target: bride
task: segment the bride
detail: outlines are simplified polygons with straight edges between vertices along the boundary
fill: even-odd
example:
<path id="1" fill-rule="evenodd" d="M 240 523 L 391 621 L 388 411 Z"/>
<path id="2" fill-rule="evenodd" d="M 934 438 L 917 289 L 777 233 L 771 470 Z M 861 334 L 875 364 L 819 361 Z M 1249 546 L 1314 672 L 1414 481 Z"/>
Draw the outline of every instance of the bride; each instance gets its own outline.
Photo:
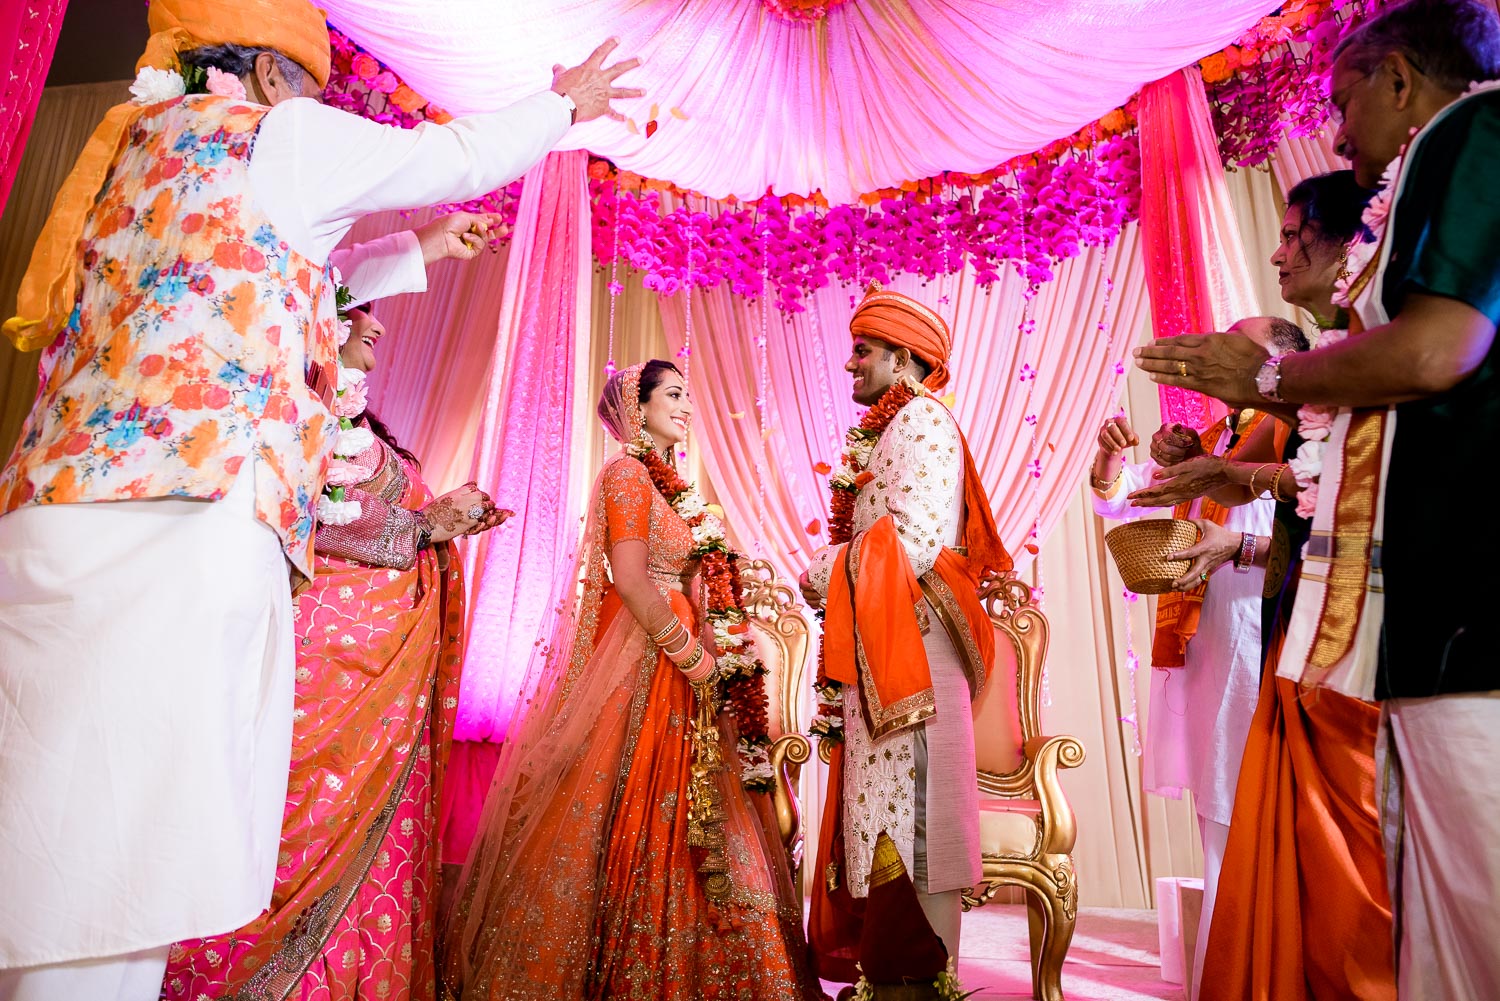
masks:
<path id="1" fill-rule="evenodd" d="M 446 931 L 444 983 L 466 1001 L 539 998 L 772 999 L 804 1001 L 822 996 L 805 967 L 801 920 L 782 847 L 766 837 L 742 779 L 733 714 L 717 712 L 746 661 L 735 629 L 706 625 L 703 610 L 736 606 L 726 580 L 734 559 L 710 548 L 721 527 L 675 470 L 671 451 L 685 439 L 692 410 L 682 376 L 671 362 L 656 360 L 613 374 L 597 408 L 606 429 L 626 448 L 606 464 L 597 481 L 575 571 L 558 583 L 559 624 L 549 645 L 534 656 Z"/>

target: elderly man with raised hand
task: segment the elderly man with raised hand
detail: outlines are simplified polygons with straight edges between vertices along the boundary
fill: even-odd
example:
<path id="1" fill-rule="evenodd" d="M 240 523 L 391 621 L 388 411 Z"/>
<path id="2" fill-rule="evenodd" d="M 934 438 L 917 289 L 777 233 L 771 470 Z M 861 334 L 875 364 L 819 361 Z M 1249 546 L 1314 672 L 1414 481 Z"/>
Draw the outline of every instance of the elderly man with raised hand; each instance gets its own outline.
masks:
<path id="1" fill-rule="evenodd" d="M 7 334 L 23 349 L 43 348 L 39 396 L 0 481 L 0 838 L 0 999 L 156 998 L 170 942 L 232 930 L 255 918 L 270 900 L 288 772 L 294 663 L 288 568 L 310 575 L 314 516 L 337 425 L 328 408 L 336 353 L 336 293 L 329 253 L 362 214 L 478 197 L 526 171 L 577 121 L 611 113 L 610 100 L 638 95 L 613 83 L 634 61 L 603 67 L 611 42 L 578 67 L 554 72 L 553 87 L 504 110 L 404 132 L 325 107 L 315 100 L 331 65 L 326 22 L 307 0 L 155 0 L 148 10 L 152 32 L 131 101 L 108 112 L 64 184 L 32 257 Z M 357 300 L 425 287 L 424 261 L 474 251 L 484 225 L 466 217 L 382 241 L 349 260 Z"/>
<path id="2" fill-rule="evenodd" d="M 1365 186 L 1382 186 L 1366 217 L 1379 236 L 1369 256 L 1351 254 L 1348 293 L 1357 321 L 1348 339 L 1298 356 L 1272 356 L 1240 339 L 1208 334 L 1137 350 L 1138 363 L 1158 382 L 1195 388 L 1235 404 L 1269 399 L 1344 408 L 1333 422 L 1322 470 L 1307 560 L 1280 673 L 1385 702 L 1387 721 L 1382 736 L 1396 794 L 1385 817 L 1399 932 L 1398 993 L 1403 998 L 1500 997 L 1500 910 L 1500 783 L 1489 766 L 1500 754 L 1500 625 L 1485 591 L 1472 585 L 1474 568 L 1500 563 L 1500 524 L 1483 517 L 1468 519 L 1450 542 L 1440 529 L 1489 498 L 1473 461 L 1500 452 L 1500 366 L 1495 335 L 1500 316 L 1500 201 L 1500 17 L 1477 0 L 1415 0 L 1384 11 L 1352 32 L 1338 48 L 1329 89 L 1341 123 L 1335 140 Z"/>

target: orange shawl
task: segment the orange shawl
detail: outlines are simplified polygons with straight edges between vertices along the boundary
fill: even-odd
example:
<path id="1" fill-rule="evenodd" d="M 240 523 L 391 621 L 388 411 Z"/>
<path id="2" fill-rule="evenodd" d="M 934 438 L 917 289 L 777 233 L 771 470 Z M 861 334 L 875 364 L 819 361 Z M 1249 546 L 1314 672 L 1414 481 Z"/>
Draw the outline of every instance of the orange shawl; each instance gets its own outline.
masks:
<path id="1" fill-rule="evenodd" d="M 914 574 L 891 517 L 885 516 L 841 550 L 830 585 L 825 617 L 825 672 L 828 679 L 858 686 L 869 732 L 876 738 L 918 724 L 934 714 L 935 706 L 923 635 L 932 626 L 920 604 L 927 597 L 956 645 L 976 696 L 986 682 L 994 662 L 994 632 L 976 594 L 978 585 L 967 559 L 951 549 L 943 549 L 932 571 L 919 581 Z"/>

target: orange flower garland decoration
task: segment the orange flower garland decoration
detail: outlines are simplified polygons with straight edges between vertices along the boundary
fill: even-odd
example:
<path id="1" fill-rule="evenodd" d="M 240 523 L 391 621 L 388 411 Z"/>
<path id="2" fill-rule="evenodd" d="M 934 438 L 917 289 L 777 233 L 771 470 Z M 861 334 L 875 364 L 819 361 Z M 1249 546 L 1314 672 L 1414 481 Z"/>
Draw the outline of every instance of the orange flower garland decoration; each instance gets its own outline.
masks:
<path id="1" fill-rule="evenodd" d="M 832 494 L 830 505 L 829 533 L 831 545 L 844 545 L 853 538 L 853 516 L 858 490 L 874 477 L 866 469 L 876 443 L 900 410 L 919 395 L 927 393 L 917 382 L 903 379 L 890 387 L 862 417 L 858 425 L 848 430 L 840 467 L 831 480 Z M 824 645 L 820 643 L 818 676 L 815 685 L 818 707 L 809 730 L 821 739 L 843 742 L 842 684 L 826 678 Z"/>
<path id="2" fill-rule="evenodd" d="M 656 488 L 692 529 L 696 546 L 691 555 L 700 560 L 700 570 L 705 586 L 705 617 L 714 630 L 715 643 L 723 652 L 718 658 L 720 700 L 734 717 L 738 734 L 742 785 L 751 791 L 768 791 L 774 782 L 769 760 L 768 703 L 763 680 L 765 665 L 753 652 L 749 642 L 750 619 L 743 604 L 739 573 L 740 556 L 727 546 L 716 518 L 705 508 L 697 492 L 655 448 L 630 449 L 645 466 Z"/>

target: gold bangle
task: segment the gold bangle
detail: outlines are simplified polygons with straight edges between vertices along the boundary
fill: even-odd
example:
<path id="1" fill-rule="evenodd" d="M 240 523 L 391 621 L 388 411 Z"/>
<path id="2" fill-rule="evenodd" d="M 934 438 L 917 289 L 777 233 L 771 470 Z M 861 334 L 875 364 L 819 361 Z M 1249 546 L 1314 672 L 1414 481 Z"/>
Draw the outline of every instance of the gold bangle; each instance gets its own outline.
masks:
<path id="1" fill-rule="evenodd" d="M 703 646 L 700 643 L 696 645 L 692 654 L 684 660 L 680 662 L 674 661 L 677 667 L 684 672 L 690 671 L 694 668 L 703 660 L 705 653 Z"/>
<path id="2" fill-rule="evenodd" d="M 1274 463 L 1262 463 L 1252 473 L 1250 478 L 1249 485 L 1253 497 L 1259 497 L 1258 493 L 1255 488 L 1255 482 L 1257 477 L 1263 470 L 1269 466 L 1274 465 Z"/>
<path id="3" fill-rule="evenodd" d="M 1123 474 L 1123 463 L 1121 467 L 1117 472 L 1113 478 L 1107 483 L 1101 483 L 1098 477 L 1093 474 L 1091 469 L 1089 477 L 1091 487 L 1096 491 L 1102 493 L 1106 493 L 1114 488 Z"/>
<path id="4" fill-rule="evenodd" d="M 1270 487 L 1270 494 L 1273 501 L 1280 501 L 1279 490 L 1279 482 L 1282 476 L 1289 467 L 1285 464 L 1281 464 L 1272 479 Z"/>

